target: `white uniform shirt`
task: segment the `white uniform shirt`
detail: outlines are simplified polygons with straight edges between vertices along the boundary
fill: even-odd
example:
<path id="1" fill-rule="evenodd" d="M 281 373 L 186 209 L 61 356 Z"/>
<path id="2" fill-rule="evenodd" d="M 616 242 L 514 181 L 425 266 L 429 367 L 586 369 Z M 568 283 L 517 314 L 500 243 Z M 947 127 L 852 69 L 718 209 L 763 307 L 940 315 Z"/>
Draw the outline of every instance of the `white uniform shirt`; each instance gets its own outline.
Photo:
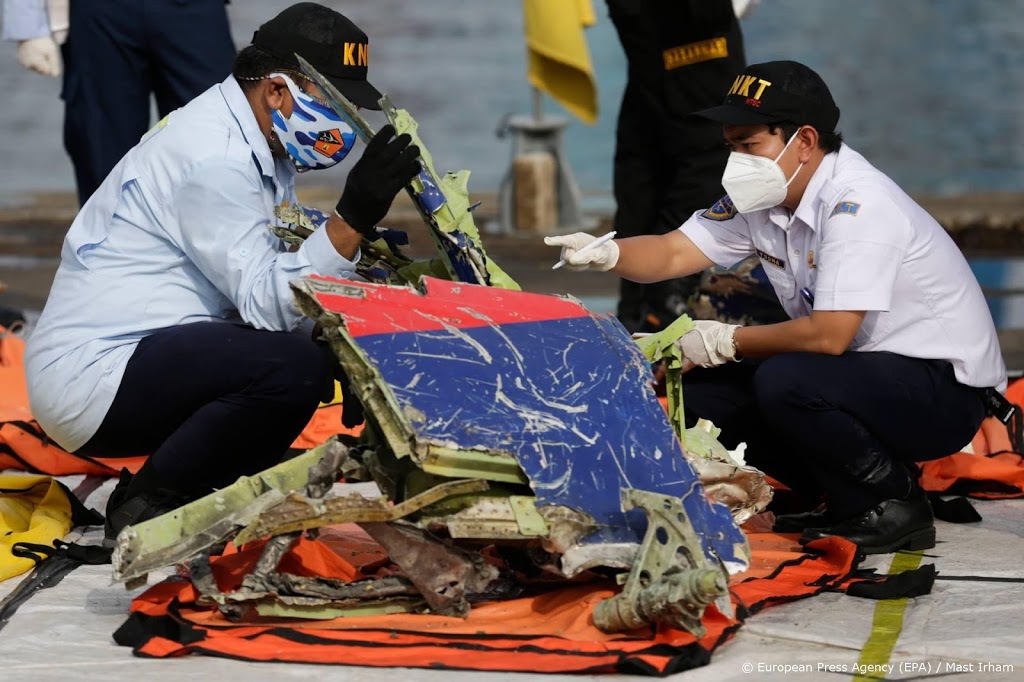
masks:
<path id="1" fill-rule="evenodd" d="M 244 323 L 263 330 L 294 331 L 304 319 L 295 305 L 288 281 L 312 274 L 352 277 L 356 266 L 336 252 L 323 229 L 316 230 L 294 253 L 268 230 L 276 205 L 294 201 L 294 164 L 273 157 L 248 102 L 234 78 L 229 77 L 171 115 L 127 153 L 76 217 L 63 244 L 61 263 L 41 318 L 26 345 L 25 363 L 32 411 L 49 436 L 70 452 L 80 448 L 95 434 L 113 401 L 127 363 L 140 339 L 156 331 L 176 325 L 210 321 Z"/>
<path id="2" fill-rule="evenodd" d="M 826 155 L 810 181 L 794 214 L 780 207 L 742 214 L 736 212 L 727 196 L 705 211 L 698 211 L 679 228 L 710 260 L 728 268 L 756 252 L 786 312 L 793 318 L 807 316 L 813 311 L 867 311 L 850 349 L 858 351 L 885 351 L 916 358 L 948 360 L 959 382 L 968 386 L 1006 388 L 1006 372 L 992 318 L 980 287 L 962 253 L 942 227 L 891 180 L 845 144 L 838 152 Z"/>

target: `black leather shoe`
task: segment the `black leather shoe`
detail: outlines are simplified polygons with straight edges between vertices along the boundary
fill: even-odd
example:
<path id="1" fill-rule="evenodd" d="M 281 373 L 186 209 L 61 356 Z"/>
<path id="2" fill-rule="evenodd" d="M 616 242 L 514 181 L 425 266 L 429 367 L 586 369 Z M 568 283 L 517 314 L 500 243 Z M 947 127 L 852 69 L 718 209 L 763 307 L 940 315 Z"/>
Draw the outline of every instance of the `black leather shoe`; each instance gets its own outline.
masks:
<path id="1" fill-rule="evenodd" d="M 125 503 L 127 490 L 133 477 L 127 468 L 121 468 L 119 480 L 116 486 L 110 495 L 107 502 L 104 527 L 104 534 L 106 539 L 112 540 L 120 529 L 114 530 L 112 520 L 113 512 Z"/>
<path id="2" fill-rule="evenodd" d="M 129 497 L 128 488 L 133 477 L 126 468 L 121 470 L 119 482 L 109 497 L 106 509 L 103 546 L 109 548 L 113 547 L 117 536 L 124 527 L 137 524 L 167 513 L 189 502 L 193 498 L 177 492 L 165 490 L 149 491 Z"/>
<path id="3" fill-rule="evenodd" d="M 784 533 L 793 533 L 802 532 L 808 528 L 824 527 L 835 521 L 826 508 L 823 506 L 813 511 L 800 513 L 787 514 L 776 516 L 773 528 L 773 532 Z"/>
<path id="4" fill-rule="evenodd" d="M 841 536 L 857 544 L 860 551 L 866 554 L 880 554 L 894 552 L 901 549 L 912 550 L 928 549 L 935 546 L 935 535 L 934 520 L 929 502 L 923 490 L 918 489 L 905 499 L 891 499 L 879 503 L 860 515 L 828 526 L 806 528 L 800 540 L 801 545 L 816 539 L 831 536 Z"/>

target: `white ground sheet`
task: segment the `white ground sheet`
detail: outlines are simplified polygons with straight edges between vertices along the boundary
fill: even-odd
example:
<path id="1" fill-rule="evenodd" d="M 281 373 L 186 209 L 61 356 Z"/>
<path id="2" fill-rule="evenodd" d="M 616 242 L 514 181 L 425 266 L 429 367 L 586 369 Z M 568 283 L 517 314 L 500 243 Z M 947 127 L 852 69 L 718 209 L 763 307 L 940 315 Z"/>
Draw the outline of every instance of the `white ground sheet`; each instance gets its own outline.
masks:
<path id="1" fill-rule="evenodd" d="M 0 680 L 145 680 L 149 682 L 179 682 L 183 680 L 311 680 L 326 677 L 339 682 L 353 680 L 447 682 L 485 682 L 531 678 L 544 681 L 579 680 L 589 676 L 511 674 L 244 662 L 197 656 L 160 660 L 133 658 L 130 649 L 117 646 L 110 637 L 126 618 L 131 599 L 138 594 L 110 581 L 110 566 L 84 566 L 71 573 L 56 587 L 40 591 L 24 604 L 0 633 Z M 954 525 L 937 521 L 939 543 L 921 563 L 934 562 L 940 574 L 932 594 L 908 601 L 903 626 L 891 656 L 892 670 L 883 675 L 888 680 L 958 675 L 957 679 L 1024 680 L 1024 500 L 974 503 L 984 518 L 980 524 Z M 870 634 L 877 602 L 838 594 L 824 594 L 813 598 L 767 609 L 749 619 L 735 637 L 716 652 L 709 666 L 677 675 L 680 680 L 719 682 L 760 679 L 849 679 Z M 87 499 L 87 504 L 102 511 L 114 481 L 107 481 Z M 887 571 L 893 555 L 871 557 L 863 566 Z M 0 600 L 18 585 L 20 576 L 0 584 Z M 953 576 L 1015 579 L 1021 581 L 952 580 Z M 93 529 L 84 542 L 99 542 L 101 531 Z M 993 665 L 1013 665 L 1013 671 L 993 672 Z M 83 477 L 64 477 L 73 490 Z M 604 680 L 623 679 L 628 676 L 592 676 Z M 825 666 L 848 671 L 830 673 Z"/>

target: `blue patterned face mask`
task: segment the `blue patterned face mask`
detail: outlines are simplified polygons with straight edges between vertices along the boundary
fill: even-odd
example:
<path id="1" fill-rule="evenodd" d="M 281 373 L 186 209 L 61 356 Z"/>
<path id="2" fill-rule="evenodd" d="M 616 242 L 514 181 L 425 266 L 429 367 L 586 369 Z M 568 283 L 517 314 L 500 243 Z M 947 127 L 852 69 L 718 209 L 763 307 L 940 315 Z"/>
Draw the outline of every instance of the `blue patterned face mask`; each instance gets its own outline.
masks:
<path id="1" fill-rule="evenodd" d="M 300 172 L 330 168 L 343 160 L 355 144 L 356 134 L 329 106 L 301 90 L 288 75 L 274 72 L 270 77 L 280 76 L 285 79 L 293 100 L 292 115 L 285 119 L 280 110 L 271 110 L 273 130 Z"/>

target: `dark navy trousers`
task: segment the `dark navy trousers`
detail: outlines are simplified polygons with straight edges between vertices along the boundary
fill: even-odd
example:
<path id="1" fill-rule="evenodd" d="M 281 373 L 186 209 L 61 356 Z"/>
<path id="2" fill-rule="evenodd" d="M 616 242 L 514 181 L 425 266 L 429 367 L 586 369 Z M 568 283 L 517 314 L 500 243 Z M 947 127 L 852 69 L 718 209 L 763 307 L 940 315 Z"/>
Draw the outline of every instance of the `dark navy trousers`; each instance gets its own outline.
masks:
<path id="1" fill-rule="evenodd" d="M 786 353 L 761 361 L 746 360 L 715 368 L 695 369 L 684 375 L 684 404 L 688 427 L 700 417 L 709 419 L 722 429 L 721 442 L 732 449 L 740 442 L 748 443 L 747 461 L 811 500 L 823 494 L 831 511 L 844 517 L 855 515 L 881 501 L 906 495 L 914 484 L 912 463 L 939 458 L 956 452 L 972 439 L 986 414 L 981 390 L 957 383 L 951 363 L 877 352 L 848 352 L 838 357 L 811 353 Z"/>
<path id="2" fill-rule="evenodd" d="M 139 476 L 150 481 L 150 486 L 198 494 L 232 483 L 241 475 L 251 475 L 279 462 L 313 414 L 322 398 L 333 394 L 335 362 L 327 349 L 303 334 L 259 330 L 235 324 L 206 322 L 183 325 L 162 330 L 143 338 L 130 359 L 114 401 L 96 434 L 77 454 L 108 457 L 151 455 Z"/>
<path id="3" fill-rule="evenodd" d="M 63 47 L 64 77 L 62 97 L 65 102 L 64 144 L 74 166 L 80 202 L 84 204 L 126 152 L 130 150 L 150 127 L 151 95 L 155 95 L 158 113 L 161 118 L 228 76 L 235 53 L 223 0 L 76 0 L 69 3 L 69 36 Z"/>

